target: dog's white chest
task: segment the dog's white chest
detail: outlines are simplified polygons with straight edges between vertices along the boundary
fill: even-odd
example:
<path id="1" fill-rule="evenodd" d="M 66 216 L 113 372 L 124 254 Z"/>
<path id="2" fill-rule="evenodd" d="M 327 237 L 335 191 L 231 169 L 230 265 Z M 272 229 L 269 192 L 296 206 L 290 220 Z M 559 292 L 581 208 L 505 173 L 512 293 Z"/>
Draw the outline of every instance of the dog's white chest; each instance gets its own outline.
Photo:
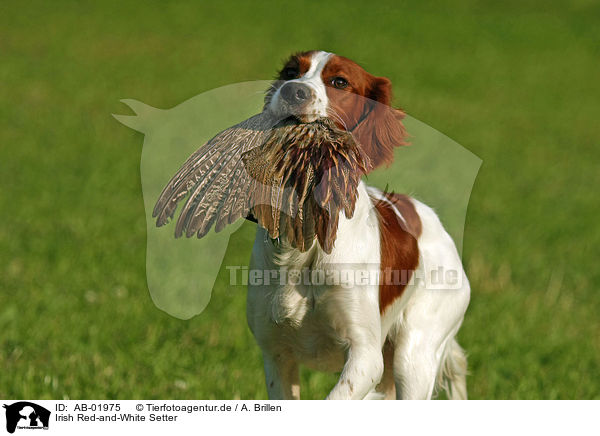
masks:
<path id="1" fill-rule="evenodd" d="M 355 213 L 352 219 L 341 217 L 334 249 L 331 254 L 324 253 L 316 242 L 307 252 L 278 247 L 271 242 L 262 228 L 258 230 L 253 251 L 250 270 L 261 270 L 260 277 L 270 277 L 269 282 L 250 283 L 248 289 L 248 316 L 249 324 L 258 341 L 270 348 L 278 348 L 285 352 L 291 352 L 308 365 L 324 369 L 339 369 L 343 364 L 348 332 L 358 320 L 347 319 L 354 306 L 363 308 L 368 307 L 378 310 L 378 287 L 375 275 L 379 269 L 380 256 L 377 220 L 365 189 L 361 182 Z"/>

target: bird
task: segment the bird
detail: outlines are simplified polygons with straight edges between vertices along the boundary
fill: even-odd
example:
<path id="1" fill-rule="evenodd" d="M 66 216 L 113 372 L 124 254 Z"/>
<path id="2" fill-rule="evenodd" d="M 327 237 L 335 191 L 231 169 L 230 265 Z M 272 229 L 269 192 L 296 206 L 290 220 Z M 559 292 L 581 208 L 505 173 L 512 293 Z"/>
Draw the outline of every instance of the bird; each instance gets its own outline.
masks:
<path id="1" fill-rule="evenodd" d="M 175 237 L 204 237 L 213 226 L 217 232 L 241 218 L 251 219 L 267 230 L 271 239 L 276 240 L 284 236 L 287 244 L 303 252 L 310 248 L 315 238 L 326 253 L 331 253 L 335 241 L 340 211 L 350 219 L 354 211 L 358 184 L 369 167 L 369 159 L 350 132 L 340 129 L 330 118 L 322 117 L 310 122 L 303 122 L 293 116 L 280 120 L 266 110 L 219 133 L 192 154 L 167 184 L 156 202 L 153 212 L 157 227 L 164 226 L 174 218 L 179 202 L 185 201 L 176 221 Z"/>

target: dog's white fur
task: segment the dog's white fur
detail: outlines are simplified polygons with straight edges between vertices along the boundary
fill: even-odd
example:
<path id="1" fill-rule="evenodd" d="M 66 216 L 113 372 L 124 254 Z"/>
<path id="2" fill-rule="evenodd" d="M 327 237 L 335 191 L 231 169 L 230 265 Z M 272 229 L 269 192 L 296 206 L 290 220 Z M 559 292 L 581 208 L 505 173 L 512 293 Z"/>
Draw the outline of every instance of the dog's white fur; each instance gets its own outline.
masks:
<path id="1" fill-rule="evenodd" d="M 263 353 L 268 394 L 270 399 L 300 399 L 299 364 L 326 371 L 342 371 L 339 380 L 328 395 L 327 399 L 360 399 L 371 398 L 430 399 L 434 393 L 436 386 L 446 388 L 450 398 L 466 398 L 466 357 L 455 339 L 469 301 L 470 288 L 454 243 L 432 209 L 416 200 L 411 199 L 422 223 L 422 232 L 418 239 L 420 258 L 413 280 L 381 316 L 379 308 L 379 286 L 377 281 L 369 280 L 358 283 L 341 279 L 332 283 L 308 284 L 304 280 L 249 284 L 247 311 L 248 323 Z M 286 245 L 285 240 L 272 241 L 264 229 L 258 229 L 253 249 L 250 270 L 303 270 L 314 271 L 352 269 L 370 274 L 380 270 L 380 233 L 376 209 L 370 197 L 386 201 L 381 192 L 360 182 L 354 216 L 350 220 L 341 213 L 335 246 L 330 254 L 325 253 L 316 241 L 308 251 L 303 253 Z M 458 273 L 457 283 L 433 285 L 428 279 L 439 270 Z M 318 73 L 330 54 L 317 51 L 307 82 L 318 82 Z M 276 108 L 278 96 L 275 92 L 271 103 Z M 317 111 L 322 110 L 326 100 L 315 107 Z M 405 220 L 397 209 L 391 205 L 400 219 Z M 320 98 L 327 98 L 326 93 L 320 93 Z"/>
<path id="2" fill-rule="evenodd" d="M 327 52 L 319 51 L 312 56 L 309 70 L 299 78 L 287 81 L 290 82 L 297 82 L 306 85 L 311 89 L 313 97 L 310 103 L 304 110 L 303 114 L 307 122 L 311 122 L 320 117 L 327 117 L 327 112 L 328 100 L 325 85 L 321 79 L 321 74 L 332 54 Z M 285 117 L 282 111 L 280 94 L 281 88 L 277 88 L 269 105 L 269 110 L 277 117 Z"/>

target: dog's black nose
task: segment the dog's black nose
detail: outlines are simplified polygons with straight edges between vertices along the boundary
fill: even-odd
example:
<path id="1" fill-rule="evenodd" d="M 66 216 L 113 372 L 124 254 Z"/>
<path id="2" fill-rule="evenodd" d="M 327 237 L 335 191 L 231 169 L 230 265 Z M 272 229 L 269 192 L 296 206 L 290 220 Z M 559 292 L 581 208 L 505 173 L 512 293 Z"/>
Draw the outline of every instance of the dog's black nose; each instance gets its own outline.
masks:
<path id="1" fill-rule="evenodd" d="M 288 104 L 293 105 L 300 105 L 306 103 L 310 99 L 311 95 L 311 91 L 309 87 L 303 84 L 295 82 L 290 82 L 283 85 L 280 92 L 282 97 Z"/>

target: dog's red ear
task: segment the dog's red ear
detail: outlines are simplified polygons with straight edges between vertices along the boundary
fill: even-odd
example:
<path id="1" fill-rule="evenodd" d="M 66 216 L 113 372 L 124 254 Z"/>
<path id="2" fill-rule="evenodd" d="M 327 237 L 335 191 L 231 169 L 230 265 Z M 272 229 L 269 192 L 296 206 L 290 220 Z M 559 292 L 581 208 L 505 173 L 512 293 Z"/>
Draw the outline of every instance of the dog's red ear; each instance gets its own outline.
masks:
<path id="1" fill-rule="evenodd" d="M 369 100 L 365 102 L 365 107 L 362 119 L 352 131 L 353 135 L 370 159 L 370 171 L 382 165 L 392 163 L 394 146 L 409 145 L 406 141 L 406 133 L 402 121 L 405 115 L 403 111 L 390 107 L 392 96 L 392 88 L 390 80 L 384 77 L 374 77 L 367 93 Z"/>

